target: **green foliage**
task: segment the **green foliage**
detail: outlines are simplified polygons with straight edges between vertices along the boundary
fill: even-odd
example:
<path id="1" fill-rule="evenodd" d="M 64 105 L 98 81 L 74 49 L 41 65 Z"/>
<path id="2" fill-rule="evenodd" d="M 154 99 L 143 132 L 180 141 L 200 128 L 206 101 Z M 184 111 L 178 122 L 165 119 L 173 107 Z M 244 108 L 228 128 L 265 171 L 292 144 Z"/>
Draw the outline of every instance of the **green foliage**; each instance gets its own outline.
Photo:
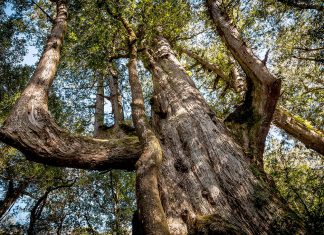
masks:
<path id="1" fill-rule="evenodd" d="M 298 145 L 293 148 L 290 143 L 284 140 L 278 143 L 275 139 L 271 139 L 271 148 L 265 158 L 265 167 L 268 172 L 273 178 L 280 193 L 286 199 L 288 203 L 299 216 L 306 221 L 307 228 L 311 234 L 320 234 L 323 228 L 324 204 L 323 178 L 324 176 L 322 167 L 323 165 L 323 158 L 315 153 L 313 153 Z"/>

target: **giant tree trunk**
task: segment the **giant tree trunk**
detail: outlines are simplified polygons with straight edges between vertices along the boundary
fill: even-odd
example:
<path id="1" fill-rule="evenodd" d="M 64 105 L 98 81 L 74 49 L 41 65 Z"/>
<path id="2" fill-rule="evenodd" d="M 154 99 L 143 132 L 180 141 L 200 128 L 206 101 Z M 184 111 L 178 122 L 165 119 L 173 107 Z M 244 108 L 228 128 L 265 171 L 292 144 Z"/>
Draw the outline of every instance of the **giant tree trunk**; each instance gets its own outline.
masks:
<path id="1" fill-rule="evenodd" d="M 56 0 L 58 15 L 41 59 L 30 82 L 0 131 L 0 139 L 24 152 L 32 160 L 59 166 L 68 166 L 91 169 L 108 169 L 112 168 L 133 169 L 135 161 L 141 156 L 137 164 L 137 194 L 140 213 L 146 234 L 168 234 L 170 229 L 171 234 L 208 234 L 264 234 L 278 233 L 281 229 L 293 232 L 302 229 L 290 219 L 291 212 L 268 186 L 267 180 L 258 175 L 258 170 L 252 166 L 249 159 L 245 157 L 244 151 L 235 141 L 222 123 L 215 116 L 178 62 L 164 38 L 158 39 L 154 48 L 153 58 L 150 58 L 152 70 L 154 77 L 153 118 L 153 131 L 150 127 L 145 115 L 142 91 L 137 75 L 136 66 L 136 47 L 134 43 L 136 36 L 125 20 L 118 14 L 130 35 L 130 55 L 129 70 L 132 93 L 132 114 L 139 138 L 144 147 L 143 151 L 137 140 L 126 138 L 117 141 L 111 140 L 103 141 L 71 136 L 56 125 L 47 112 L 47 100 L 48 92 L 55 75 L 66 25 L 66 12 L 65 1 Z M 264 128 L 261 134 L 267 134 Z M 252 75 L 251 79 L 258 80 Z"/>
<path id="2" fill-rule="evenodd" d="M 171 234 L 273 234 L 282 229 L 288 231 L 300 228 L 289 217 L 291 212 L 269 187 L 268 182 L 258 175 L 258 170 L 253 167 L 240 146 L 236 143 L 227 129 L 215 116 L 177 60 L 166 40 L 162 38 L 158 38 L 150 61 L 154 84 L 153 109 L 153 127 L 160 140 L 164 155 L 159 177 L 160 196 Z"/>

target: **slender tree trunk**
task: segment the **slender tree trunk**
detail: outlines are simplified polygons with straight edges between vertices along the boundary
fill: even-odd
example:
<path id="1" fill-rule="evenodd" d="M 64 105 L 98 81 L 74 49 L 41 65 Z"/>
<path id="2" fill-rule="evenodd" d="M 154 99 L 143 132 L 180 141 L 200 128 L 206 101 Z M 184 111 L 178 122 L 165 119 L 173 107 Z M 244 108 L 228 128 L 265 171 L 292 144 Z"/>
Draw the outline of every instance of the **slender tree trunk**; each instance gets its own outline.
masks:
<path id="1" fill-rule="evenodd" d="M 46 189 L 45 193 L 37 200 L 30 213 L 29 226 L 27 230 L 27 234 L 29 235 L 33 235 L 37 233 L 35 230 L 36 223 L 40 216 L 46 203 L 46 201 L 48 196 L 51 191 L 50 189 Z"/>
<path id="2" fill-rule="evenodd" d="M 111 193 L 113 204 L 114 222 L 114 231 L 118 234 L 119 234 L 123 231 L 121 229 L 120 214 L 120 207 L 119 190 L 119 186 L 120 188 L 118 177 L 115 176 L 111 170 L 110 172 L 110 181 Z"/>
<path id="3" fill-rule="evenodd" d="M 100 137 L 100 133 L 104 124 L 104 80 L 103 76 L 99 74 L 98 76 L 97 74 L 97 88 L 96 92 L 95 111 L 94 131 L 94 137 Z"/>
<path id="4" fill-rule="evenodd" d="M 123 108 L 122 103 L 122 98 L 119 91 L 119 86 L 118 82 L 119 80 L 117 71 L 114 69 L 113 65 L 109 65 L 109 71 L 111 76 L 109 76 L 109 77 L 110 99 L 112 107 L 112 109 L 114 117 L 114 124 L 115 126 L 119 126 L 124 120 Z"/>
<path id="5" fill-rule="evenodd" d="M 129 78 L 131 87 L 132 101 L 132 116 L 135 127 L 140 140 L 144 146 L 143 152 L 136 164 L 136 186 L 137 202 L 139 210 L 139 214 L 142 221 L 143 229 L 146 234 L 162 235 L 169 234 L 165 214 L 162 207 L 158 186 L 158 175 L 159 167 L 162 161 L 162 150 L 159 141 L 152 130 L 148 122 L 145 112 L 144 101 L 141 84 L 138 77 L 137 70 L 137 50 L 134 39 L 136 38 L 134 33 L 130 33 L 130 58 L 128 66 L 129 70 Z"/>
<path id="6" fill-rule="evenodd" d="M 159 182 L 158 175 L 159 168 L 162 162 L 162 150 L 159 142 L 148 121 L 145 113 L 144 100 L 142 88 L 138 75 L 137 68 L 137 61 L 138 57 L 137 50 L 137 37 L 131 25 L 125 17 L 121 14 L 114 14 L 106 3 L 106 10 L 111 16 L 120 21 L 126 30 L 128 35 L 129 57 L 128 69 L 131 92 L 132 102 L 131 106 L 133 122 L 139 139 L 143 146 L 143 151 L 139 159 L 136 163 L 136 192 L 138 211 L 141 225 L 145 234 L 164 235 L 169 234 L 169 230 L 166 221 L 166 217 L 161 203 L 161 199 L 159 194 L 158 183 Z"/>
<path id="7" fill-rule="evenodd" d="M 57 225 L 56 233 L 57 235 L 61 235 L 63 227 L 63 224 L 66 217 L 66 215 L 63 215 L 62 218 L 59 219 L 58 226 Z"/>
<path id="8" fill-rule="evenodd" d="M 27 234 L 29 235 L 33 235 L 37 233 L 37 232 L 35 229 L 37 221 L 40 218 L 47 201 L 49 194 L 54 191 L 63 188 L 68 188 L 72 186 L 76 182 L 74 181 L 73 183 L 60 185 L 58 186 L 51 186 L 47 188 L 46 189 L 42 196 L 37 200 L 35 204 L 32 208 L 30 214 L 29 222 L 29 226 L 27 230 Z"/>
<path id="9" fill-rule="evenodd" d="M 164 157 L 159 173 L 159 186 L 161 199 L 171 234 L 276 234 L 282 229 L 287 231 L 295 229 L 299 230 L 299 225 L 290 218 L 290 211 L 276 194 L 258 173 L 257 168 L 253 167 L 250 162 L 224 125 L 218 120 L 179 63 L 166 40 L 160 37 L 156 41 L 155 46 L 150 59 L 154 85 L 153 108 L 153 126 L 162 146 Z"/>
<path id="10" fill-rule="evenodd" d="M 23 193 L 26 188 L 28 187 L 29 183 L 28 181 L 23 182 L 19 183 L 18 184 L 15 188 L 14 186 L 14 182 L 11 180 L 9 180 L 8 187 L 4 198 L 1 202 L 0 200 L 0 221 L 4 215 L 11 207 Z"/>

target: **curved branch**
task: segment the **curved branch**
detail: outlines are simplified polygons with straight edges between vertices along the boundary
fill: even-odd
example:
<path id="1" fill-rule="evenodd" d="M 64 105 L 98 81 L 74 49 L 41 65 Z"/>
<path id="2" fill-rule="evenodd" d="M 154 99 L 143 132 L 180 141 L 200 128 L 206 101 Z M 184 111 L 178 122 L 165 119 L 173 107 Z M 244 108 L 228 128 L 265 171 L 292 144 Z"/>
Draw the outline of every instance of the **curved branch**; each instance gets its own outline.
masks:
<path id="1" fill-rule="evenodd" d="M 75 182 L 75 180 L 73 183 L 69 184 L 64 184 L 56 186 L 53 186 L 47 187 L 43 195 L 37 200 L 30 213 L 29 224 L 29 226 L 27 230 L 27 235 L 34 235 L 36 231 L 35 232 L 35 227 L 37 220 L 39 220 L 40 217 L 46 204 L 49 194 L 54 191 L 63 188 L 67 188 L 72 187 Z"/>
<path id="2" fill-rule="evenodd" d="M 18 149 L 25 154 L 28 159 L 36 162 L 53 165 L 54 166 L 101 170 L 114 168 L 132 170 L 141 152 L 142 148 L 137 138 L 133 137 L 127 137 L 122 139 L 102 140 L 79 137 L 72 136 L 64 130 L 58 127 L 48 112 L 48 93 L 56 73 L 60 58 L 60 51 L 62 47 L 64 35 L 67 27 L 67 8 L 64 0 L 56 0 L 57 15 L 55 21 L 44 50 L 34 73 L 29 83 L 14 107 L 9 116 L 0 130 L 0 141 L 1 141 Z"/>

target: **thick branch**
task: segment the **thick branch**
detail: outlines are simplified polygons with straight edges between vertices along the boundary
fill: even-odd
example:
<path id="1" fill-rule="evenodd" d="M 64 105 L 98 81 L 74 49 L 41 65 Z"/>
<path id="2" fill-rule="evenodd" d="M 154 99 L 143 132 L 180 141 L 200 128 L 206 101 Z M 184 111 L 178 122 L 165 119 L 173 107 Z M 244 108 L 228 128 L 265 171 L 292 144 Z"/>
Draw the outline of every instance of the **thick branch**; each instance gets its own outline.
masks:
<path id="1" fill-rule="evenodd" d="M 309 124 L 307 124 L 307 120 L 303 120 L 303 119 L 299 117 L 297 118 L 293 115 L 281 107 L 277 107 L 274 114 L 273 118 L 273 122 L 276 126 L 280 128 L 306 145 L 306 147 L 310 148 L 324 155 L 324 133 L 320 130 L 318 130 Z M 242 86 L 238 85 L 242 79 L 238 74 L 238 72 L 234 64 L 232 64 L 231 76 L 225 79 L 228 80 L 233 80 L 229 83 L 235 91 L 240 91 Z M 196 55 L 193 57 L 189 54 L 187 55 L 197 60 L 203 66 L 207 65 L 211 68 L 218 66 L 210 63 L 203 58 Z M 217 74 L 217 70 L 213 70 L 211 71 Z M 234 63 L 233 61 L 230 62 Z"/>
<path id="2" fill-rule="evenodd" d="M 247 76 L 247 91 L 245 97 L 244 103 L 237 108 L 226 120 L 226 124 L 231 128 L 238 141 L 245 150 L 246 154 L 261 168 L 263 168 L 262 156 L 264 151 L 265 141 L 270 125 L 275 107 L 280 94 L 280 80 L 276 79 L 268 70 L 264 63 L 254 55 L 251 49 L 245 43 L 236 27 L 232 24 L 228 15 L 224 12 L 220 0 L 207 0 L 207 5 L 209 12 L 219 34 L 229 50 L 240 65 Z"/>
<path id="3" fill-rule="evenodd" d="M 63 40 L 67 25 L 67 12 L 65 1 L 56 0 L 57 10 L 57 15 L 51 32 L 42 55 L 34 73 L 29 83 L 11 112 L 9 116 L 0 130 L 0 141 L 1 141 L 18 149 L 25 154 L 28 159 L 37 162 L 57 166 L 101 170 L 113 168 L 132 170 L 141 152 L 141 147 L 137 139 L 127 137 L 122 139 L 100 140 L 72 136 L 58 126 L 50 116 L 47 104 L 49 90 L 55 76 L 59 62 Z"/>
<path id="4" fill-rule="evenodd" d="M 308 122 L 300 117 L 294 116 L 285 110 L 281 107 L 277 107 L 274 116 L 273 121 L 275 125 L 284 130 L 289 134 L 304 143 L 306 147 L 313 149 L 319 153 L 324 155 L 324 135 L 323 131 L 317 129 L 307 123 Z"/>

